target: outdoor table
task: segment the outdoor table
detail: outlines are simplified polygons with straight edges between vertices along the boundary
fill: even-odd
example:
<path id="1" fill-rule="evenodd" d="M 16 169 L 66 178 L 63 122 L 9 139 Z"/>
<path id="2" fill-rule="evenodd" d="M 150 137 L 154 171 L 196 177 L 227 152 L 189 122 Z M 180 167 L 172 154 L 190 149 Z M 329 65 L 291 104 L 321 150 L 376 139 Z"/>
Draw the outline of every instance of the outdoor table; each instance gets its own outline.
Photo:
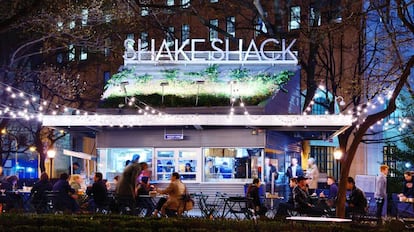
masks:
<path id="1" fill-rule="evenodd" d="M 249 210 L 254 210 L 249 208 L 249 204 L 252 199 L 251 198 L 236 196 L 234 197 L 227 197 L 223 198 L 224 202 L 222 217 L 223 218 L 229 215 L 230 214 L 236 218 L 237 219 L 242 219 L 238 217 L 240 216 L 238 215 L 243 215 L 244 217 L 248 219 L 252 216 L 252 212 Z"/>
<path id="2" fill-rule="evenodd" d="M 269 218 L 274 218 L 275 214 L 276 215 L 279 203 L 281 202 L 279 201 L 284 199 L 284 197 L 279 196 L 275 194 L 267 194 L 264 199 L 265 201 L 265 205 L 268 209 L 267 213 L 266 211 L 266 216 Z"/>
<path id="3" fill-rule="evenodd" d="M 413 217 L 414 217 L 414 199 L 412 198 L 400 198 L 397 204 L 397 218 L 403 218 L 400 216 Z"/>

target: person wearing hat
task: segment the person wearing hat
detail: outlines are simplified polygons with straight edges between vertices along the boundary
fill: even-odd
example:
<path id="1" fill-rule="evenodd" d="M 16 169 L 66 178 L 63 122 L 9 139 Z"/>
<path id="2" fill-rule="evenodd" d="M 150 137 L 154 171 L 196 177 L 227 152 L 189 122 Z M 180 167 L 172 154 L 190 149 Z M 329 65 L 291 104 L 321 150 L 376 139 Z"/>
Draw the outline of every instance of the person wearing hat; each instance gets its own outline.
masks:
<path id="1" fill-rule="evenodd" d="M 293 194 L 294 204 L 295 210 L 302 214 L 306 214 L 314 216 L 320 216 L 324 214 L 324 210 L 314 205 L 311 200 L 307 187 L 307 178 L 303 176 L 299 176 L 297 179 L 298 184 L 296 188 L 293 189 Z"/>

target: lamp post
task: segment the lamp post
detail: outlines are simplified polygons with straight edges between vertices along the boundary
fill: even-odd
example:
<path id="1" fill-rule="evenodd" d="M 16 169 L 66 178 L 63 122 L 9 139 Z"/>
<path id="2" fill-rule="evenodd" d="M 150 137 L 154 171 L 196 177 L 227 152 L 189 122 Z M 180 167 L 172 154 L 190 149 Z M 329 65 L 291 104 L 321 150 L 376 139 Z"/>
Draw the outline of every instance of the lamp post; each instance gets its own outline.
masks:
<path id="1" fill-rule="evenodd" d="M 344 153 L 340 150 L 342 149 L 336 148 L 333 155 L 334 155 L 334 159 L 336 160 L 340 160 L 342 158 L 343 154 Z"/>
<path id="2" fill-rule="evenodd" d="M 50 178 L 52 178 L 53 177 L 52 172 L 53 160 L 56 155 L 56 151 L 52 149 L 51 149 L 47 151 L 47 155 L 50 160 Z"/>

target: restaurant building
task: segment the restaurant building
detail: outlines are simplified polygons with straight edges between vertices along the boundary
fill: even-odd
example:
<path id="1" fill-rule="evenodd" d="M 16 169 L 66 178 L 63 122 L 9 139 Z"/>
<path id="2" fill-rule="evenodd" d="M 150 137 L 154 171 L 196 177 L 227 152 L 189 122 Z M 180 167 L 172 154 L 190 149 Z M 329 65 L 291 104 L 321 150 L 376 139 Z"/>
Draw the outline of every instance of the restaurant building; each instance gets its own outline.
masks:
<path id="1" fill-rule="evenodd" d="M 95 134 L 95 146 L 97 150 L 97 169 L 111 182 L 114 176 L 121 174 L 127 161 L 139 158 L 137 162 L 147 162 L 152 173 L 151 180 L 160 184 L 168 183 L 171 173 L 175 171 L 180 173 L 192 192 L 211 192 L 222 191 L 242 194 L 245 183 L 251 183 L 252 178 L 259 177 L 268 185 L 268 191 L 284 192 L 287 182 L 284 172 L 289 165 L 292 157 L 298 158 L 301 165 L 305 165 L 310 153 L 303 153 L 310 146 L 305 140 L 322 140 L 335 146 L 334 137 L 352 123 L 351 116 L 339 115 L 303 115 L 301 111 L 300 70 L 297 64 L 297 52 L 290 50 L 295 41 L 269 39 L 258 44 L 253 40 L 247 42 L 248 46 L 241 46 L 237 49 L 229 49 L 228 45 L 229 41 L 216 39 L 210 42 L 215 49 L 208 51 L 197 51 L 196 43 L 205 43 L 205 39 L 188 39 L 181 46 L 169 47 L 166 39 L 158 43 L 153 39 L 149 50 L 141 48 L 141 40 L 126 39 L 122 76 L 109 83 L 103 97 L 123 96 L 125 102 L 116 109 L 100 109 L 96 115 L 64 115 L 44 116 L 43 125 L 73 131 L 88 129 Z M 178 95 L 193 102 L 194 107 L 153 107 L 141 100 L 140 95 L 155 95 L 163 103 Z M 205 98 L 215 102 L 215 98 L 225 98 L 227 106 L 197 106 Z M 277 180 L 271 179 L 269 164 L 275 166 L 280 174 Z M 254 106 L 248 104 L 249 99 L 262 98 L 261 103 Z M 283 82 L 279 81 L 287 74 L 288 78 Z M 336 162 L 331 156 L 331 167 Z M 245 43 L 240 39 L 239 44 Z"/>

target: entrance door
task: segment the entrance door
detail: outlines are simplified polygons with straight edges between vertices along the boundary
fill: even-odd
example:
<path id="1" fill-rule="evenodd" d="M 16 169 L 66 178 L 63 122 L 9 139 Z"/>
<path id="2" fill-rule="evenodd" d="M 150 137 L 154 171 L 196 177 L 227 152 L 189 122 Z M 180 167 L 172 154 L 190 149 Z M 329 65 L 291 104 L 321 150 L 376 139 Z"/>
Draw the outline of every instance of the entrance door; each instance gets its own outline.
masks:
<path id="1" fill-rule="evenodd" d="M 201 181 L 201 148 L 157 148 L 155 150 L 156 172 L 156 179 L 159 181 L 169 181 L 170 177 L 173 172 L 178 172 L 180 175 L 182 180 L 187 181 Z"/>

